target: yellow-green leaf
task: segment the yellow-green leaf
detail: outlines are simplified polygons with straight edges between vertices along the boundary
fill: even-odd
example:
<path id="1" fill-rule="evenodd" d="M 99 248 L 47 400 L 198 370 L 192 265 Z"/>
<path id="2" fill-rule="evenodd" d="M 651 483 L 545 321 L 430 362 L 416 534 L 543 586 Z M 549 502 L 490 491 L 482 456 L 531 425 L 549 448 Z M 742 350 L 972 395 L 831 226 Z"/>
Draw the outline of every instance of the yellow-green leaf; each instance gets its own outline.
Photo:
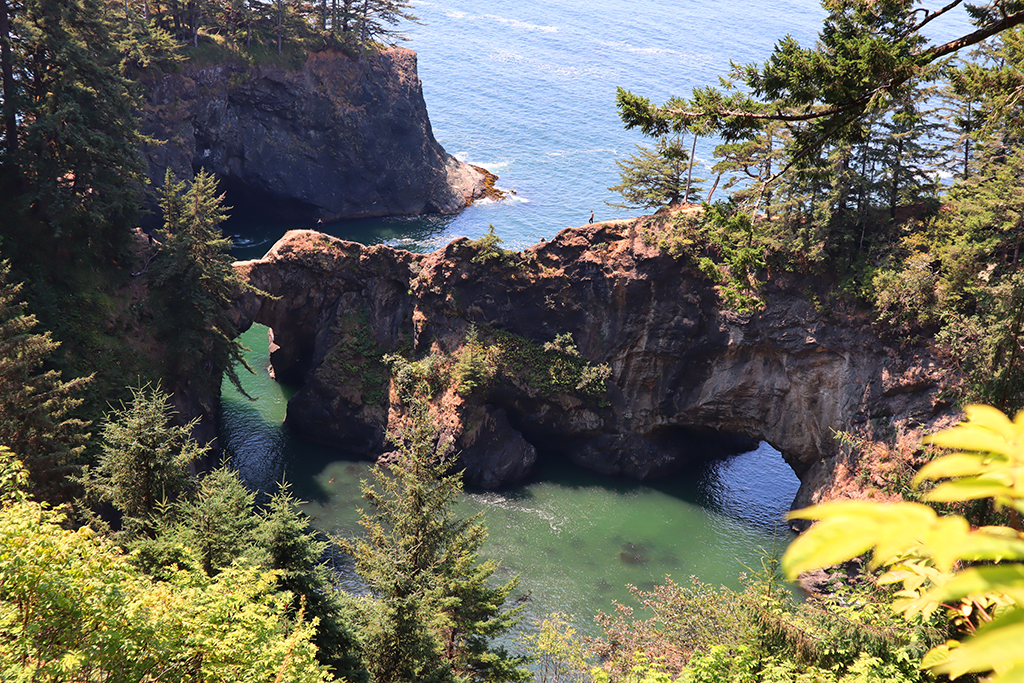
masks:
<path id="1" fill-rule="evenodd" d="M 923 499 L 932 502 L 957 502 L 1002 496 L 1013 497 L 1014 493 L 1013 489 L 1003 483 L 986 479 L 972 477 L 942 483 L 924 495 Z"/>
<path id="2" fill-rule="evenodd" d="M 976 475 L 984 472 L 991 457 L 983 454 L 971 453 L 957 453 L 944 456 L 925 464 L 914 478 L 912 483 L 916 488 L 922 481 Z"/>
<path id="3" fill-rule="evenodd" d="M 1013 668 L 1024 665 L 1024 610 L 1017 609 L 985 625 L 977 634 L 952 651 L 946 661 L 932 667 L 933 673 L 945 673 L 955 678 L 968 672 L 984 673 L 989 671 L 1008 672 Z"/>

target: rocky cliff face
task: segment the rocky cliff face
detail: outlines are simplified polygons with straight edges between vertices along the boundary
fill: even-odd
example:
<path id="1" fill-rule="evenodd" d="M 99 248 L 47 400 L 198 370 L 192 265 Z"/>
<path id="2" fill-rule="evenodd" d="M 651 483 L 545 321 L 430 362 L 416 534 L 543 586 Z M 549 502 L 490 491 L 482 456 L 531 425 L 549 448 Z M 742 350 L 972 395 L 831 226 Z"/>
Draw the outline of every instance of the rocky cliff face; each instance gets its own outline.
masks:
<path id="1" fill-rule="evenodd" d="M 739 315 L 723 309 L 711 282 L 681 262 L 643 242 L 638 224 L 622 222 L 571 229 L 518 255 L 482 253 L 480 245 L 461 239 L 432 254 L 418 255 L 381 246 L 365 247 L 307 231 L 290 232 L 261 260 L 235 264 L 252 283 L 278 299 L 245 298 L 237 308 L 241 325 L 256 321 L 272 328 L 272 363 L 278 377 L 303 386 L 289 404 L 288 422 L 309 438 L 373 457 L 385 451 L 384 430 L 403 418 L 403 394 L 438 367 L 455 368 L 446 377 L 466 377 L 468 339 L 497 374 L 468 386 L 430 388 L 438 420 L 457 441 L 471 483 L 500 487 L 527 475 L 540 449 L 561 451 L 583 467 L 644 479 L 655 478 L 707 455 L 709 445 L 723 449 L 762 439 L 776 447 L 805 483 L 797 502 L 808 503 L 827 478 L 829 461 L 839 453 L 834 431 L 924 426 L 950 413 L 942 397 L 944 364 L 923 348 L 886 343 L 861 316 L 820 313 L 805 297 L 808 284 L 787 276 L 772 281 L 763 292 L 766 307 L 759 314 Z M 389 351 L 413 358 L 436 357 L 392 376 L 378 358 Z"/>
<path id="2" fill-rule="evenodd" d="M 416 68 L 416 53 L 396 48 L 354 60 L 338 51 L 312 52 L 301 69 L 294 72 L 275 67 L 242 67 L 226 64 L 208 68 L 189 67 L 152 85 L 143 114 L 142 132 L 165 143 L 144 148 L 152 182 L 159 186 L 168 167 L 180 178 L 189 177 L 201 167 L 218 175 L 236 212 L 269 212 L 285 219 L 326 219 L 456 212 L 484 193 L 483 174 L 446 153 L 433 137 Z"/>

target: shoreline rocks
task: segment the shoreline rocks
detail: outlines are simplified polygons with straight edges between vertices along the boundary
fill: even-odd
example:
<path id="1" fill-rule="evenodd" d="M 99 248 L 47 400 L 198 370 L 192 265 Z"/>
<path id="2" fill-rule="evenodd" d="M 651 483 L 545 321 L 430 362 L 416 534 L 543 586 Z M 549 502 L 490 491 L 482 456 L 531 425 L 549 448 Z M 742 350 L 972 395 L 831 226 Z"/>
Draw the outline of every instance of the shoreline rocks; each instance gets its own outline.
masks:
<path id="1" fill-rule="evenodd" d="M 332 219 L 456 212 L 488 193 L 485 174 L 448 154 L 433 136 L 418 77 L 416 52 L 398 47 L 354 59 L 337 50 L 312 51 L 301 68 L 293 71 L 271 66 L 246 67 L 228 63 L 207 67 L 189 66 L 150 85 L 142 117 L 142 132 L 164 143 L 144 146 L 143 152 L 154 188 L 162 184 L 166 168 L 179 179 L 190 178 L 200 167 L 216 174 L 236 214 L 288 220 Z"/>

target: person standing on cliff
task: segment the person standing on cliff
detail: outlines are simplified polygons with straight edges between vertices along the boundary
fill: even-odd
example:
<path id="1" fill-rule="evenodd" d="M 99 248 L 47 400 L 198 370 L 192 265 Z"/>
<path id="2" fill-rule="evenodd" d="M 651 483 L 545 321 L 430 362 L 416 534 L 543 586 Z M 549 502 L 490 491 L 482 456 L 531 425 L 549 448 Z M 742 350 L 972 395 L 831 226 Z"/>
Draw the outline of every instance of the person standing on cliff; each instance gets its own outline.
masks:
<path id="1" fill-rule="evenodd" d="M 590 213 L 589 224 L 593 224 L 594 220 L 594 213 L 592 209 Z"/>

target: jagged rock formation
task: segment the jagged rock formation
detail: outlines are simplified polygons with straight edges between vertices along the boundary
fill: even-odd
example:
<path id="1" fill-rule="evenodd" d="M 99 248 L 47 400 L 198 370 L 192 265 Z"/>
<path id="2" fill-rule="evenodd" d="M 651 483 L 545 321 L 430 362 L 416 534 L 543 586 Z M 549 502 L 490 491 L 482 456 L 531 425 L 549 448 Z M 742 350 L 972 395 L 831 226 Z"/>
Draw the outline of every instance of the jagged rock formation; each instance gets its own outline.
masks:
<path id="1" fill-rule="evenodd" d="M 166 143 L 148 146 L 143 150 L 154 186 L 162 185 L 165 169 L 171 169 L 178 178 L 188 178 L 201 167 L 218 175 L 236 212 L 250 212 L 290 219 L 328 219 L 455 212 L 485 193 L 483 173 L 447 154 L 434 138 L 424 102 L 413 50 L 395 48 L 355 60 L 338 51 L 311 52 L 301 69 L 290 71 L 277 67 L 241 67 L 228 63 L 206 68 L 191 66 L 150 86 L 142 121 L 143 133 Z"/>
<path id="2" fill-rule="evenodd" d="M 586 396 L 568 384 L 543 386 L 510 372 L 465 396 L 442 390 L 435 399 L 440 421 L 458 441 L 469 481 L 494 487 L 527 475 L 538 448 L 558 450 L 586 468 L 640 478 L 656 478 L 707 454 L 709 443 L 721 446 L 723 439 L 764 440 L 776 447 L 805 483 L 798 501 L 809 502 L 838 447 L 833 430 L 927 424 L 950 411 L 942 396 L 946 367 L 923 347 L 901 346 L 883 341 L 862 316 L 818 312 L 805 295 L 810 283 L 786 275 L 773 280 L 764 290 L 765 309 L 758 314 L 742 315 L 724 310 L 710 280 L 642 240 L 642 224 L 622 222 L 569 229 L 519 255 L 506 254 L 487 259 L 480 246 L 463 238 L 432 254 L 418 255 L 381 246 L 365 247 L 308 231 L 289 231 L 262 260 L 235 264 L 253 284 L 279 298 L 246 297 L 237 307 L 241 326 L 257 321 L 272 328 L 272 362 L 278 377 L 303 386 L 289 404 L 288 422 L 306 437 L 375 457 L 386 449 L 383 436 L 386 426 L 402 418 L 402 400 L 379 355 L 396 350 L 417 359 L 431 351 L 458 354 L 472 327 L 484 338 L 513 338 L 523 348 L 536 348 L 569 332 L 582 358 L 610 368 L 606 390 Z M 563 372 L 553 365 L 572 357 L 541 356 L 551 367 L 525 368 L 536 377 Z M 506 352 L 496 351 L 497 364 L 512 362 Z"/>

